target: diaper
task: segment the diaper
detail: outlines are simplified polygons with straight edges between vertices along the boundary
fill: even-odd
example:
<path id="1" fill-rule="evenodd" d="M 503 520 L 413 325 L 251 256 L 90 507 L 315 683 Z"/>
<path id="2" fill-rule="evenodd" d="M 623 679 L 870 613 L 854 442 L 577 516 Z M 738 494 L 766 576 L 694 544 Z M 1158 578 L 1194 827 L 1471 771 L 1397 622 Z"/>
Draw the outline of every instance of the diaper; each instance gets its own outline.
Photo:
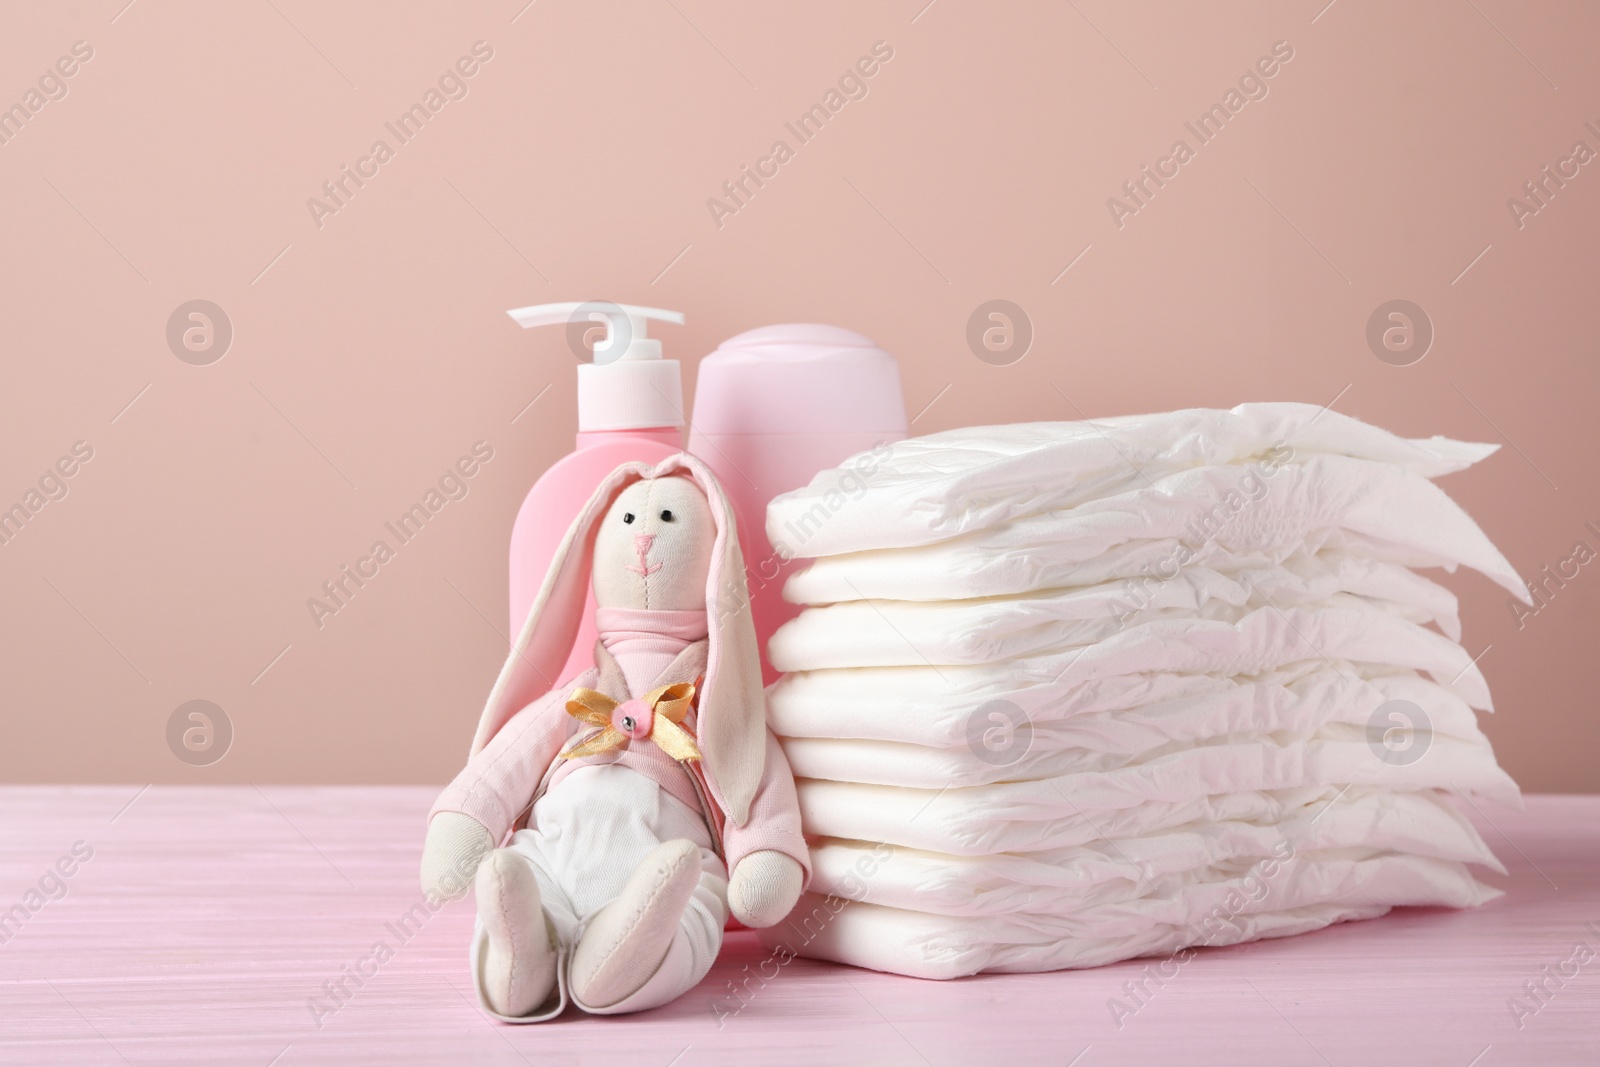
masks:
<path id="1" fill-rule="evenodd" d="M 1527 593 L 1515 571 L 1469 516 L 1439 488 L 1413 470 L 1328 454 L 1285 463 L 1268 472 L 1258 466 L 1209 466 L 1156 477 L 1113 495 L 1014 516 L 1002 523 L 966 519 L 959 534 L 929 531 L 910 547 L 876 548 L 879 537 L 862 535 L 847 541 L 841 526 L 880 491 L 876 481 L 792 553 L 797 556 L 824 556 L 789 578 L 783 595 L 793 603 L 810 604 L 877 598 L 919 601 L 1002 595 L 1128 579 L 1142 586 L 1166 585 L 1193 566 L 1213 571 L 1265 570 L 1303 554 L 1327 551 L 1330 559 L 1356 557 L 1387 568 L 1375 580 L 1392 585 L 1398 568 L 1469 566 L 1522 597 Z M 793 508 L 792 495 L 774 501 L 769 516 Z"/>
<path id="2" fill-rule="evenodd" d="M 1330 715 L 1361 715 L 1391 699 L 1409 700 L 1437 719 L 1456 713 L 1445 706 L 1467 705 L 1456 692 L 1410 670 L 1344 661 L 1332 664 L 1314 656 L 1237 677 L 1206 673 L 1146 672 L 1092 676 L 1074 669 L 1069 677 L 1056 680 L 1061 671 L 1058 660 L 1032 661 L 944 668 L 867 668 L 785 674 L 767 690 L 768 718 L 774 731 L 791 741 L 806 739 L 883 740 L 944 749 L 973 745 L 984 707 L 997 699 L 1016 707 L 1029 722 L 1032 747 L 1049 746 L 1057 736 L 1064 748 L 1078 738 L 1086 749 L 1133 750 L 1140 739 L 1183 741 L 1221 730 L 1222 724 L 1279 724 L 1288 701 L 1330 705 Z M 1103 733 L 1115 722 L 1116 740 Z"/>
<path id="3" fill-rule="evenodd" d="M 1194 821 L 1239 818 L 1276 821 L 1311 797 L 1331 797 L 1346 787 L 1379 787 L 1401 791 L 1455 790 L 1509 805 L 1520 804 L 1519 792 L 1485 743 L 1435 736 L 1423 759 L 1400 764 L 1375 758 L 1364 734 L 1279 743 L 1269 739 L 1234 741 L 1180 751 L 1118 769 L 1062 774 L 1037 780 L 1000 782 L 960 788 L 916 788 L 803 778 L 796 785 L 806 833 L 875 842 L 955 855 L 981 855 L 1062 847 L 1168 830 Z"/>
<path id="4" fill-rule="evenodd" d="M 1336 853 L 1358 858 L 1400 852 L 1451 863 L 1478 864 L 1505 874 L 1504 869 L 1468 821 L 1435 794 L 1350 789 L 1337 802 L 1310 808 L 1279 825 L 1235 821 L 1191 824 L 1163 833 L 1036 852 L 963 857 L 833 838 L 821 839 L 813 850 L 813 893 L 866 903 L 951 916 L 1032 915 L 1044 920 L 1080 917 L 1095 910 L 1148 898 L 1174 898 L 1200 884 L 1219 881 L 1281 853 L 1280 842 L 1290 841 L 1298 852 L 1319 854 L 1328 862 Z"/>
<path id="5" fill-rule="evenodd" d="M 1020 725 L 989 717 L 994 697 L 950 708 L 947 731 L 902 727 L 906 721 L 855 715 L 858 724 L 873 720 L 872 733 L 897 735 L 895 739 L 862 738 L 863 725 L 845 725 L 835 736 L 786 736 L 781 743 L 794 774 L 806 778 L 923 789 L 953 788 L 1146 766 L 1185 751 L 1220 745 L 1366 741 L 1374 713 L 1390 701 L 1403 700 L 1427 717 L 1429 743 L 1441 737 L 1489 750 L 1471 707 L 1446 689 L 1409 672 L 1366 679 L 1357 677 L 1354 665 L 1331 666 L 1319 663 L 1299 665 L 1304 671 L 1291 681 L 1233 680 L 1208 692 L 1112 710 L 1084 711 L 1081 695 L 1035 704 L 1027 711 L 1012 702 Z M 999 758 L 984 744 L 985 732 L 999 722 L 1021 732 L 1010 737 L 1013 747 Z M 802 714 L 800 729 L 815 733 L 821 724 Z"/>
<path id="6" fill-rule="evenodd" d="M 1431 587 L 1396 582 L 1393 592 L 1409 601 L 1346 593 L 1333 582 L 1307 582 L 1285 569 L 1227 575 L 1197 568 L 1169 581 L 1139 587 L 1123 582 L 1000 597 L 928 602 L 885 600 L 854 601 L 807 609 L 775 633 L 768 646 L 775 663 L 816 666 L 898 665 L 905 661 L 944 664 L 994 661 L 1101 642 L 1124 630 L 1159 621 L 1190 619 L 1235 623 L 1259 608 L 1316 610 L 1338 608 L 1351 612 L 1384 612 L 1417 624 L 1437 623 L 1446 633 L 1459 628 L 1453 598 L 1430 597 Z"/>
<path id="7" fill-rule="evenodd" d="M 1173 955 L 1190 946 L 1213 947 L 1310 932 L 1338 922 L 1374 918 L 1397 906 L 1474 907 L 1502 894 L 1475 881 L 1465 865 L 1416 855 L 1388 853 L 1354 859 L 1323 860 L 1314 854 L 1300 854 L 1276 866 L 1272 878 L 1244 873 L 1198 884 L 1172 899 L 1141 898 L 1138 908 L 1124 902 L 1091 909 L 1065 922 L 1039 922 L 1029 916 L 948 916 L 805 894 L 787 922 L 757 933 L 768 947 L 824 960 L 928 979 L 948 979 L 981 972 L 1029 972 L 1097 966 L 1130 958 Z"/>
<path id="8" fill-rule="evenodd" d="M 1493 453 L 1499 446 L 1458 442 L 1446 439 L 1408 440 L 1332 411 L 1297 403 L 1243 404 L 1229 411 L 1199 409 L 1071 423 L 1037 423 L 963 428 L 897 442 L 818 474 L 807 487 L 778 497 L 769 504 L 767 530 L 772 544 L 787 546 L 793 555 L 812 557 L 872 549 L 929 544 L 1022 517 L 1069 508 L 1141 487 L 1172 473 L 1199 467 L 1238 464 L 1264 469 L 1291 460 L 1305 462 L 1319 456 L 1349 457 L 1388 465 L 1427 479 L 1462 470 Z"/>
<path id="9" fill-rule="evenodd" d="M 1003 685 L 1035 680 L 1053 684 L 1114 675 L 1157 672 L 1246 675 L 1313 658 L 1331 663 L 1345 661 L 1414 669 L 1428 674 L 1477 709 L 1492 709 L 1487 684 L 1469 652 L 1440 634 L 1384 610 L 1354 600 L 1318 606 L 1253 608 L 1231 621 L 1194 618 L 1163 618 L 1117 627 L 1093 643 L 1074 642 L 1069 630 L 1057 641 L 1050 630 L 1013 635 L 930 632 L 914 643 L 888 625 L 866 623 L 867 615 L 852 614 L 863 626 L 845 635 L 830 633 L 814 645 L 794 639 L 800 628 L 779 631 L 769 644 L 769 658 L 781 671 L 815 671 L 828 668 L 924 667 L 933 675 L 908 676 L 926 686 L 947 681 L 952 664 L 990 665 L 985 679 Z M 870 706 L 871 690 L 858 690 L 849 702 L 857 707 Z M 903 676 L 878 674 L 865 679 L 893 684 Z"/>

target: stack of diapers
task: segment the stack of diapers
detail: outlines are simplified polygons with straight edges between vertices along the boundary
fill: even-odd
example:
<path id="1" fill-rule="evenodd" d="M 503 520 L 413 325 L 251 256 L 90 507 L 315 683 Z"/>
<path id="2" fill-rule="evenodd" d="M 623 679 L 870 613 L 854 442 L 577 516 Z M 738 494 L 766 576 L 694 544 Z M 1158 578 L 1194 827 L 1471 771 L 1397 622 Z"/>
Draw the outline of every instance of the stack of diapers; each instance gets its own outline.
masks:
<path id="1" fill-rule="evenodd" d="M 1476 906 L 1499 894 L 1474 880 L 1469 864 L 1504 870 L 1448 796 L 1520 802 L 1475 719 L 1492 708 L 1487 683 L 1461 639 L 1456 597 L 1418 570 L 1469 566 L 1525 599 L 1515 570 L 1433 479 L 1483 460 L 1496 446 L 1401 438 L 1332 411 L 1292 403 L 1099 420 L 966 428 L 878 447 L 770 503 L 767 534 L 781 552 L 809 560 L 783 591 L 805 609 L 769 640 L 769 659 L 784 675 L 768 690 L 769 716 L 795 773 L 816 869 L 811 889 L 789 921 L 763 933 L 772 948 L 922 978 L 1079 967 L 1308 931 L 1405 905 Z"/>

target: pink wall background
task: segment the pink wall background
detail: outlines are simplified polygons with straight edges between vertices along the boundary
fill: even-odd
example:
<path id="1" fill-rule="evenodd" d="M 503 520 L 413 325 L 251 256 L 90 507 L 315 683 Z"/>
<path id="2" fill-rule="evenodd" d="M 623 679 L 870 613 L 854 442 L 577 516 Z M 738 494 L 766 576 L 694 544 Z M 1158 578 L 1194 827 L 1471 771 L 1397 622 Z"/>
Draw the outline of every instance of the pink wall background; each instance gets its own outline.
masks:
<path id="1" fill-rule="evenodd" d="M 1586 165 L 1520 226 L 1506 203 L 1580 141 L 1600 152 L 1599 8 L 1583 3 L 1468 2 L 974 3 L 967 0 L 765 5 L 680 1 L 350 5 L 101 0 L 7 8 L 0 31 L 0 107 L 20 102 L 79 40 L 92 50 L 0 146 L 1 506 L 18 502 L 80 440 L 94 455 L 1 551 L 0 779 L 11 781 L 432 782 L 454 773 L 505 648 L 506 542 L 517 505 L 534 478 L 572 445 L 575 363 L 559 331 L 523 333 L 502 311 L 538 301 L 602 298 L 685 310 L 689 325 L 656 330 L 686 369 L 730 334 L 777 321 L 824 321 L 863 331 L 900 357 L 914 431 L 1291 398 L 1325 405 L 1410 435 L 1441 434 L 1508 445 L 1491 462 L 1445 482 L 1527 576 L 1569 557 L 1578 540 L 1600 550 L 1594 323 L 1600 165 Z M 1519 630 L 1503 593 L 1471 574 L 1451 580 L 1500 707 L 1486 725 L 1505 765 L 1529 790 L 1596 791 L 1598 563 L 1588 565 Z M 494 458 L 344 609 L 317 628 L 305 603 L 480 440 Z M 1120 229 L 1106 201 L 1160 157 L 1279 40 L 1294 57 Z M 1374 308 L 1399 297 L 1422 306 L 1436 333 L 1425 359 L 1406 367 L 1380 362 L 1364 338 Z M 1022 306 L 1036 333 L 1028 355 L 1007 367 L 980 362 L 964 340 L 969 315 L 991 298 Z M 223 707 L 235 731 L 226 759 L 192 768 L 168 750 L 168 718 L 193 698 Z M 174 309 L 197 298 L 218 304 L 233 327 L 224 358 L 200 367 L 177 359 L 165 336 Z M 784 129 L 881 40 L 894 54 L 812 142 L 797 146 Z M 480 40 L 492 53 L 418 135 L 401 146 L 385 129 Z M 797 150 L 765 187 L 718 227 L 706 201 L 783 137 Z M 306 202 L 384 138 L 395 153 L 337 212 L 314 220 Z"/>

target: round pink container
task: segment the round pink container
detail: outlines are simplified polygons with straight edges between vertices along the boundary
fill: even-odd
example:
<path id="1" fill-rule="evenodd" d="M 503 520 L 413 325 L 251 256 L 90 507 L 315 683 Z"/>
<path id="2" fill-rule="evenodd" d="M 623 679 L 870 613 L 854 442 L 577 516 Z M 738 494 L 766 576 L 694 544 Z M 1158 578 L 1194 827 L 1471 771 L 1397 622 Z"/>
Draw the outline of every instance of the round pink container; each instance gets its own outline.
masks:
<path id="1" fill-rule="evenodd" d="M 795 564 L 770 542 L 766 528 L 766 505 L 773 497 L 808 484 L 818 471 L 840 465 L 851 456 L 906 437 L 907 425 L 897 361 L 864 336 L 835 326 L 790 323 L 751 330 L 727 340 L 700 363 L 688 450 L 711 468 L 732 501 L 738 520 L 766 682 L 777 677 L 766 662 L 765 645 L 772 632 L 798 610 L 781 600 L 781 585 Z M 789 537 L 783 546 L 789 551 L 804 547 Z"/>

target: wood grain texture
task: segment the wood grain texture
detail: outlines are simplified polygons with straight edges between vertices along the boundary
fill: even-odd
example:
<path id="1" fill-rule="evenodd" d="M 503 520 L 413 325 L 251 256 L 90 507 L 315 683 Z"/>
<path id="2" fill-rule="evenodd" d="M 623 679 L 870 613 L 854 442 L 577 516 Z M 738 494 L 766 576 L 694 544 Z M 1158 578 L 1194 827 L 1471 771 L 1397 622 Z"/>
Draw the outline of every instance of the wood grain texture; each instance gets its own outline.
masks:
<path id="1" fill-rule="evenodd" d="M 431 915 L 407 939 L 392 927 L 421 898 L 416 875 L 427 788 L 0 787 L 0 911 L 38 889 L 60 894 L 47 874 L 77 841 L 94 855 L 63 881 L 66 892 L 8 930 L 0 947 L 0 1064 L 1401 1064 L 1495 1067 L 1506 1064 L 1600 1063 L 1600 955 L 1551 994 L 1519 1028 L 1507 1002 L 1584 942 L 1600 951 L 1600 797 L 1530 797 L 1525 811 L 1468 811 L 1510 869 L 1504 899 L 1472 912 L 1411 909 L 1301 937 L 1199 952 L 1118 1027 L 1107 1004 L 1139 979 L 1144 961 L 1079 972 L 985 977 L 938 984 L 795 959 L 779 968 L 746 933 L 732 936 L 707 981 L 677 1002 L 650 1014 L 601 1020 L 571 1013 L 555 1024 L 508 1028 L 485 1019 L 472 1002 L 465 948 L 473 917 L 470 900 Z M 318 1019 L 307 1005 L 381 940 L 395 950 L 335 1011 Z M 742 1008 L 729 983 L 745 983 Z"/>

